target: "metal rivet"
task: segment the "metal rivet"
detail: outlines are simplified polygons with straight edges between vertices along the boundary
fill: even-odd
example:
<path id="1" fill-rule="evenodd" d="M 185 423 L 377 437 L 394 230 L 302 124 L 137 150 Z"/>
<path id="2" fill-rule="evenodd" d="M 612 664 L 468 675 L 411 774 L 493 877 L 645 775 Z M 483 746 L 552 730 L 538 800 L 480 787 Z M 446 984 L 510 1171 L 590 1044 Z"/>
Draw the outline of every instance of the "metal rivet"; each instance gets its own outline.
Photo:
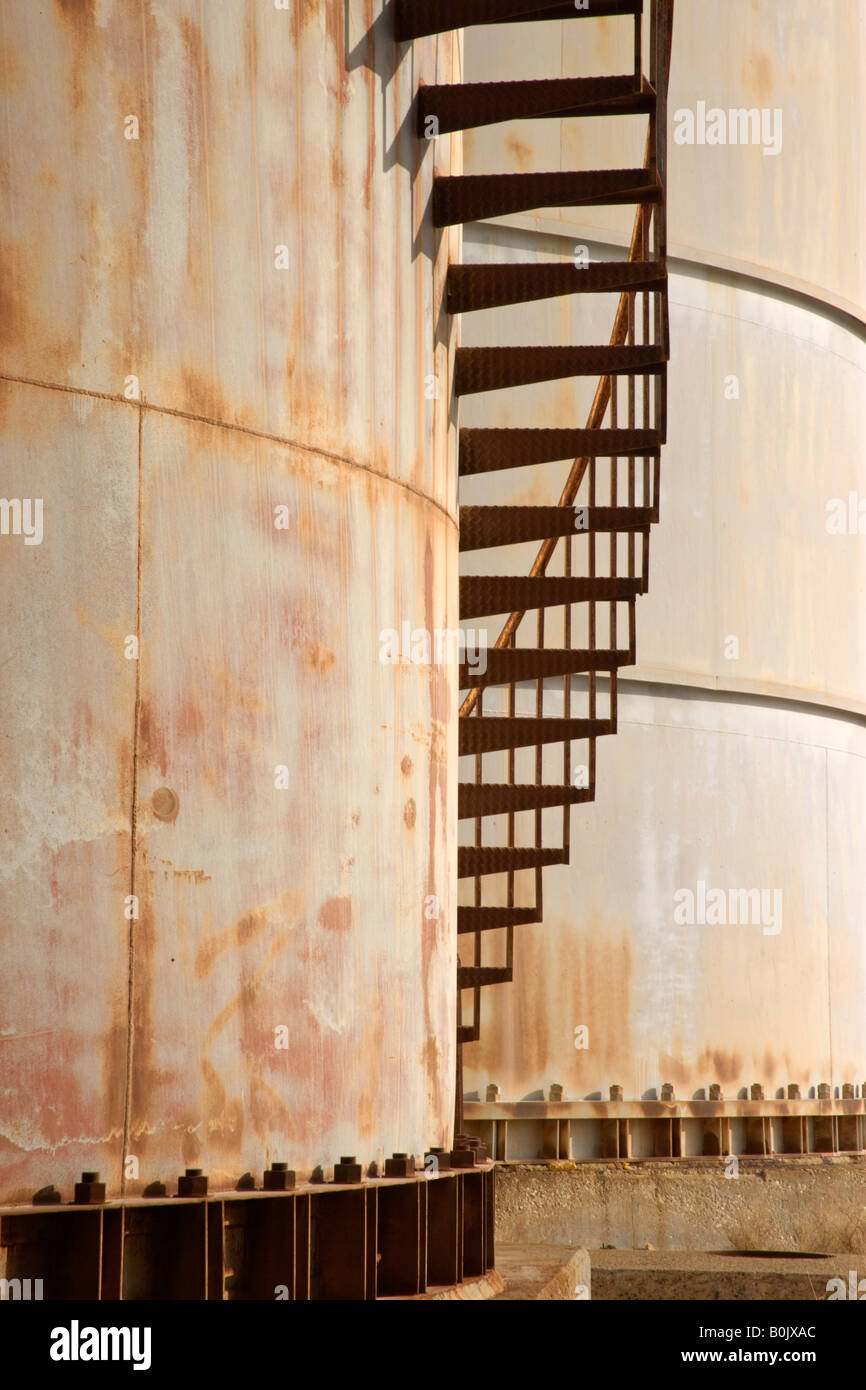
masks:
<path id="1" fill-rule="evenodd" d="M 156 816 L 165 820 L 171 819 L 176 815 L 179 804 L 177 794 L 168 787 L 159 787 L 153 794 L 151 800 L 152 808 Z"/>

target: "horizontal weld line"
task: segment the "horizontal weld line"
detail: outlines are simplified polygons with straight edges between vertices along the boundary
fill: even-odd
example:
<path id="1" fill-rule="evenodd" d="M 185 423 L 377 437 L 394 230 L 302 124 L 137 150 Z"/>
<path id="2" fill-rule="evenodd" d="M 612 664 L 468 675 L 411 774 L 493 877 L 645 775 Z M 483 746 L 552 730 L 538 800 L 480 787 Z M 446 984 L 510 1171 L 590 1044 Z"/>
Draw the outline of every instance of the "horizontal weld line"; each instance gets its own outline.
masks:
<path id="1" fill-rule="evenodd" d="M 107 393 L 0 372 L 0 380 L 95 399 L 108 401 L 152 413 L 183 419 L 279 444 L 366 472 L 376 478 L 400 487 L 441 512 L 455 528 L 459 529 L 457 519 L 443 505 L 411 483 L 380 472 L 365 464 L 316 446 L 275 434 L 166 406 L 155 405 L 144 398 L 133 400 L 122 395 Z"/>

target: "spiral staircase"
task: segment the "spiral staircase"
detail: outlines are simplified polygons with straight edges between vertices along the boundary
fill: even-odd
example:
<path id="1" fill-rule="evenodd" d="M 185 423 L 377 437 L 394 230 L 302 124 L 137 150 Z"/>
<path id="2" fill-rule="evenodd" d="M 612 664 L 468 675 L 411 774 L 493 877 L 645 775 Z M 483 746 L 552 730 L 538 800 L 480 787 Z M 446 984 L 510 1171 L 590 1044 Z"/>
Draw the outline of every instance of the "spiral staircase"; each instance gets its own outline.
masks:
<path id="1" fill-rule="evenodd" d="M 649 532 L 659 515 L 659 458 L 666 431 L 666 365 L 669 355 L 665 210 L 665 134 L 673 0 L 649 3 L 649 76 L 643 75 L 643 0 L 596 0 L 540 5 L 524 0 L 401 0 L 394 14 L 398 42 L 467 26 L 631 16 L 634 28 L 633 71 L 592 77 L 421 86 L 416 100 L 419 138 L 503 122 L 648 116 L 643 168 L 469 174 L 435 179 L 432 217 L 437 228 L 547 208 L 632 204 L 636 210 L 627 260 L 450 265 L 445 308 L 455 316 L 564 295 L 620 293 L 608 343 L 457 347 L 451 387 L 456 398 L 581 376 L 598 379 L 588 418 L 573 428 L 550 427 L 545 419 L 529 418 L 519 426 L 459 429 L 459 478 L 571 460 L 557 505 L 460 505 L 460 551 L 464 555 L 496 549 L 495 573 L 460 572 L 460 622 L 502 619 L 500 632 L 483 663 L 462 664 L 459 751 L 466 773 L 459 783 L 458 815 L 475 833 L 458 851 L 458 878 L 470 883 L 472 901 L 458 907 L 458 1044 L 479 1039 L 482 988 L 512 980 L 515 928 L 543 921 L 542 869 L 569 860 L 571 807 L 595 798 L 597 738 L 617 732 L 617 671 L 635 661 L 635 605 L 648 584 Z M 508 561 L 512 546 L 539 543 L 528 573 Z M 472 995 L 470 1017 L 462 1001 Z"/>

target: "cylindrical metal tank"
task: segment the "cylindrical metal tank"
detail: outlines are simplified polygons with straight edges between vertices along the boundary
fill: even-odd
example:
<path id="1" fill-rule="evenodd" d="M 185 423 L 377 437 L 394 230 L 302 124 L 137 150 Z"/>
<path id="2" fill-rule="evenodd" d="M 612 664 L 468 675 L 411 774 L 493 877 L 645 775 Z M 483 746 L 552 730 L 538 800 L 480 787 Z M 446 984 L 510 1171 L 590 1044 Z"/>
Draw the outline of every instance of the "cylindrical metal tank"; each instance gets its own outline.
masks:
<path id="1" fill-rule="evenodd" d="M 456 447 L 446 388 L 451 335 L 438 314 L 447 263 L 458 258 L 457 233 L 434 236 L 428 208 L 434 170 L 459 173 L 460 140 L 418 141 L 409 116 L 418 81 L 453 81 L 460 63 L 457 34 L 396 46 L 383 0 L 198 4 L 198 0 L 52 0 L 5 7 L 0 407 L 4 440 L 2 497 L 42 507 L 42 533 L 0 535 L 5 637 L 0 705 L 3 852 L 0 873 L 0 1203 L 22 1202 L 50 1183 L 66 1193 L 81 1169 L 100 1170 L 111 1194 L 137 1194 L 195 1164 L 218 1190 L 280 1159 L 304 1176 L 351 1153 L 362 1163 L 451 1141 L 455 1068 L 455 669 L 404 659 L 385 664 L 381 632 L 457 627 Z"/>
<path id="2" fill-rule="evenodd" d="M 662 456 L 661 522 L 652 535 L 649 592 L 637 605 L 637 664 L 619 678 L 618 735 L 598 742 L 596 803 L 572 810 L 571 865 L 544 869 L 544 923 L 516 929 L 513 981 L 483 991 L 480 1040 L 463 1049 L 468 1114 L 483 1119 L 488 1084 L 498 1085 L 502 1102 L 547 1099 L 555 1082 L 571 1100 L 595 1100 L 601 1117 L 613 1085 L 627 1103 L 659 1100 L 666 1082 L 678 1098 L 743 1097 L 756 1084 L 768 1099 L 795 1085 L 804 1099 L 823 1082 L 857 1096 L 866 1075 L 866 948 L 862 912 L 866 833 L 866 504 L 865 423 L 864 135 L 858 119 L 866 71 L 866 11 L 853 0 L 833 0 L 818 11 L 803 0 L 780 7 L 767 0 L 690 0 L 676 7 L 669 107 L 668 219 L 671 333 L 667 443 Z M 642 162 L 645 121 L 632 117 L 506 124 L 466 135 L 463 158 L 467 172 L 632 167 Z M 469 82 L 629 71 L 629 27 L 616 18 L 579 26 L 533 25 L 530 40 L 468 30 L 464 61 Z M 568 260 L 582 243 L 593 261 L 626 252 L 632 210 L 603 207 L 506 218 L 465 229 L 464 260 Z M 466 344 L 607 342 L 616 299 L 577 297 L 466 317 L 461 335 Z M 594 383 L 502 393 L 483 402 L 485 424 L 583 425 Z M 700 106 L 759 113 L 758 143 L 678 143 Z M 548 493 L 537 468 L 483 479 L 486 502 L 553 503 L 562 479 L 551 471 Z M 699 907 L 711 890 L 723 890 L 727 912 L 719 921 Z M 601 1151 L 598 1123 L 573 1143 L 585 1157 Z M 731 892 L 749 905 L 749 920 L 730 921 Z M 460 501 L 478 502 L 470 479 Z M 468 406 L 460 424 L 480 424 Z"/>

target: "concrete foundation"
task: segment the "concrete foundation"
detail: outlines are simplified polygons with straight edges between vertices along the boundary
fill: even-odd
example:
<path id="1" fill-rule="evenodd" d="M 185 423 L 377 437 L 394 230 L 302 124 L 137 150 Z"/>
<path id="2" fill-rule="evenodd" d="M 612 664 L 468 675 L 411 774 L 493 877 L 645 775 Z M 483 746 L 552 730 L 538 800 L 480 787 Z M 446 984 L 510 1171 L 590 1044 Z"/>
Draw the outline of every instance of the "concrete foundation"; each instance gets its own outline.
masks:
<path id="1" fill-rule="evenodd" d="M 497 1176 L 496 1241 L 506 1243 L 529 1242 L 600 1250 L 602 1246 L 641 1252 L 648 1244 L 660 1251 L 742 1251 L 809 1252 L 859 1255 L 866 1276 L 866 1162 L 861 1157 L 813 1156 L 789 1159 L 724 1159 L 536 1165 L 502 1165 Z"/>

